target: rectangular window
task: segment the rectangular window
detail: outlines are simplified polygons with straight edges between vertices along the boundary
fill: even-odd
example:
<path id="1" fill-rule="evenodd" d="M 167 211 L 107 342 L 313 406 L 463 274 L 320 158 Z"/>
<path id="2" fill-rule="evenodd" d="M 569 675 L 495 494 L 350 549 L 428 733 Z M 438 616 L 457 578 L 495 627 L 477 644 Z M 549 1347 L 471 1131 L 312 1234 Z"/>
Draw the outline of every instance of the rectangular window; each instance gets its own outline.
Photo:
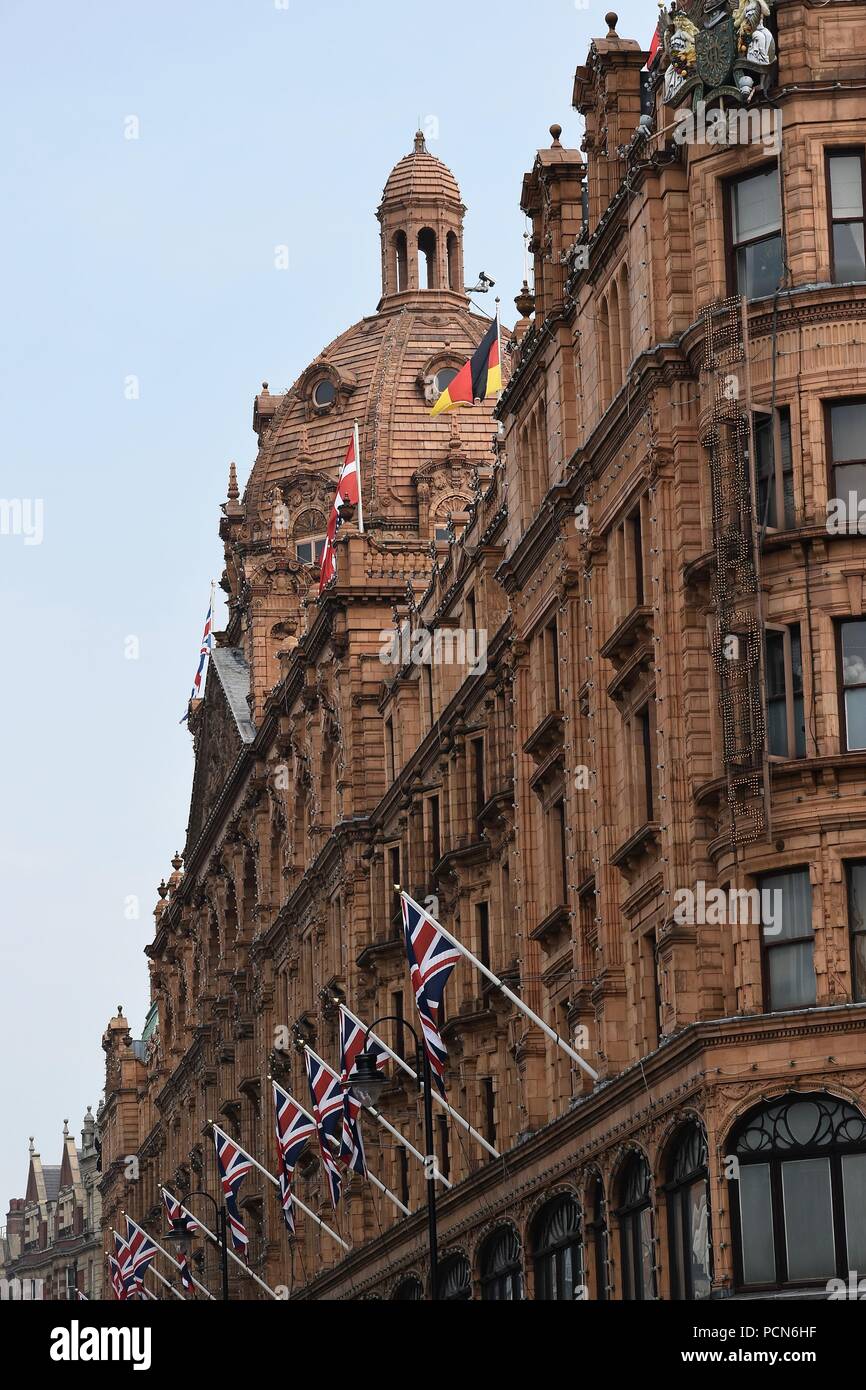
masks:
<path id="1" fill-rule="evenodd" d="M 829 428 L 829 451 L 831 462 L 831 496 L 841 500 L 846 506 L 849 528 L 857 532 L 858 510 L 861 499 L 866 503 L 866 399 L 832 403 L 828 405 Z"/>
<path id="2" fill-rule="evenodd" d="M 477 940 L 478 946 L 478 957 L 482 964 L 489 968 L 490 962 L 489 915 L 489 906 L 487 902 L 476 903 Z"/>
<path id="3" fill-rule="evenodd" d="M 636 781 L 638 793 L 636 800 L 636 813 L 639 823 L 650 822 L 655 819 L 655 788 L 653 738 L 653 717 L 650 704 L 646 703 L 635 715 L 636 759 L 637 776 Z"/>
<path id="4" fill-rule="evenodd" d="M 484 738 L 476 738 L 471 741 L 472 759 L 472 772 L 474 807 L 474 814 L 476 818 L 480 815 L 485 803 Z"/>
<path id="5" fill-rule="evenodd" d="M 391 924 L 394 935 L 400 936 L 402 932 L 402 907 L 400 886 L 401 882 L 401 858 L 399 846 L 388 848 L 388 866 L 389 880 L 388 887 L 390 895 L 391 911 Z"/>
<path id="6" fill-rule="evenodd" d="M 852 997 L 858 1001 L 866 1000 L 866 861 L 847 863 L 847 875 L 852 991 Z"/>
<path id="7" fill-rule="evenodd" d="M 796 869 L 761 877 L 758 881 L 761 904 L 761 932 L 765 974 L 765 998 L 767 1008 L 772 1011 L 814 1006 L 816 1002 L 816 980 L 814 964 L 814 930 L 812 922 L 812 897 L 808 869 Z"/>
<path id="8" fill-rule="evenodd" d="M 450 1178 L 450 1157 L 448 1120 L 446 1116 L 438 1116 L 437 1120 L 438 1140 L 438 1164 L 440 1172 L 445 1179 Z"/>
<path id="9" fill-rule="evenodd" d="M 557 622 L 555 618 L 544 630 L 544 642 L 547 694 L 547 708 L 548 712 L 560 711 L 561 707 L 560 662 Z"/>
<path id="10" fill-rule="evenodd" d="M 424 663 L 422 669 L 424 674 L 429 722 L 431 726 L 435 721 L 434 692 L 433 683 L 432 660 Z"/>
<path id="11" fill-rule="evenodd" d="M 755 412 L 753 421 L 758 495 L 758 525 L 762 532 L 768 529 L 792 529 L 795 525 L 790 409 L 786 406 L 777 410 L 774 416 L 767 412 Z"/>
<path id="12" fill-rule="evenodd" d="M 408 1207 L 410 1202 L 410 1191 L 408 1161 L 408 1151 L 400 1144 L 397 1149 L 399 1181 L 399 1192 L 400 1198 L 404 1205 Z"/>
<path id="13" fill-rule="evenodd" d="M 541 891 L 540 896 L 542 900 L 547 899 L 547 913 L 552 912 L 557 908 L 568 904 L 567 842 L 566 837 L 566 816 L 564 800 L 559 800 L 548 807 L 545 814 L 544 826 L 546 837 L 546 882 Z"/>
<path id="14" fill-rule="evenodd" d="M 394 780 L 396 769 L 396 752 L 393 719 L 389 718 L 385 720 L 386 754 L 386 776 L 389 782 Z"/>
<path id="15" fill-rule="evenodd" d="M 866 748 L 866 620 L 843 621 L 839 626 L 840 667 L 843 714 L 844 741 L 843 746 L 846 751 L 854 751 Z"/>
<path id="16" fill-rule="evenodd" d="M 765 641 L 768 748 L 771 756 L 784 758 L 805 757 L 806 750 L 805 737 L 801 641 L 799 623 L 786 628 L 767 628 Z"/>
<path id="17" fill-rule="evenodd" d="M 640 606 L 644 604 L 644 568 L 641 515 L 640 505 L 628 520 L 626 534 L 627 534 L 631 589 L 635 607 Z"/>
<path id="18" fill-rule="evenodd" d="M 428 812 L 429 816 L 428 829 L 430 838 L 431 858 L 431 868 L 437 864 L 442 857 L 441 840 L 440 798 L 437 794 L 428 799 Z"/>
<path id="19" fill-rule="evenodd" d="M 739 1194 L 743 1276 L 744 1285 L 775 1283 L 776 1275 L 775 1252 L 772 1219 L 772 1206 L 769 1165 L 762 1164 L 741 1165 L 738 1184 Z"/>
<path id="20" fill-rule="evenodd" d="M 832 274 L 834 282 L 863 281 L 866 277 L 866 248 L 864 242 L 864 154 L 862 149 L 827 153 L 827 176 L 831 223 Z"/>
<path id="21" fill-rule="evenodd" d="M 481 1078 L 483 1111 L 484 1135 L 490 1145 L 495 1147 L 496 1139 L 495 1100 L 493 1082 L 492 1078 Z"/>
<path id="22" fill-rule="evenodd" d="M 752 299 L 772 294 L 781 283 L 782 269 L 781 208 L 778 171 L 776 166 L 758 173 L 737 179 L 728 184 L 729 272 L 731 292 Z"/>
<path id="23" fill-rule="evenodd" d="M 467 594 L 467 628 L 472 631 L 477 630 L 477 609 L 475 593 L 474 589 Z"/>

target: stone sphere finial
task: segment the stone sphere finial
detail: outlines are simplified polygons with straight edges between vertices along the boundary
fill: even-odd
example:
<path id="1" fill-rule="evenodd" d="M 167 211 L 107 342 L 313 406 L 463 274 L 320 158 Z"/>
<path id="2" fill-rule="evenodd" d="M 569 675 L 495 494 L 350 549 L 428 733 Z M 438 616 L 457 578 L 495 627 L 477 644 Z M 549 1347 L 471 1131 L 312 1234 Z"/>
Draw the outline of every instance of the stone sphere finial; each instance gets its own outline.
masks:
<path id="1" fill-rule="evenodd" d="M 549 131 L 552 138 L 552 143 L 553 147 L 558 147 L 560 144 L 560 137 L 562 133 L 562 127 L 557 123 L 555 123 L 550 126 Z"/>
<path id="2" fill-rule="evenodd" d="M 616 25 L 618 21 L 618 16 L 615 12 L 611 11 L 605 14 L 605 21 L 608 25 L 608 33 L 607 37 L 617 37 L 616 32 Z"/>

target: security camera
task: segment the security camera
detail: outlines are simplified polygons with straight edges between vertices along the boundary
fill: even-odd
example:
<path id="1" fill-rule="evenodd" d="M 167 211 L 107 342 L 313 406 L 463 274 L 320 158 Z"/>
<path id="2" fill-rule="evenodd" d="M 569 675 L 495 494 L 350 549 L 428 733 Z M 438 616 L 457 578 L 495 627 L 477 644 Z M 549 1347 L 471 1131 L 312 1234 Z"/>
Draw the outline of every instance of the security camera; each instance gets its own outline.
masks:
<path id="1" fill-rule="evenodd" d="M 482 270 L 479 274 L 479 281 L 489 287 L 493 287 L 495 285 L 495 281 L 491 278 Z"/>

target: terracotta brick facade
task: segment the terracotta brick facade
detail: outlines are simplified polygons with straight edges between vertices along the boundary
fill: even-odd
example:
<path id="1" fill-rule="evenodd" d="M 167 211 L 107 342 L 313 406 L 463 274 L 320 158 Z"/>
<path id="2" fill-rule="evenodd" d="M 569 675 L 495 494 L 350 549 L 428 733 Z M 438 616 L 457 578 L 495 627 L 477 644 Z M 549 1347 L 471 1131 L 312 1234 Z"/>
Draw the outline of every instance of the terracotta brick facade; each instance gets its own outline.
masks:
<path id="1" fill-rule="evenodd" d="M 866 857 L 865 760 L 841 719 L 839 621 L 864 617 L 863 537 L 828 533 L 830 405 L 866 395 L 863 325 L 866 282 L 834 283 L 826 157 L 864 147 L 862 2 L 823 8 L 781 0 L 773 15 L 779 57 L 769 94 L 783 121 L 782 146 L 677 144 L 659 90 L 648 107 L 644 51 L 609 27 L 575 75 L 574 102 L 587 121 L 583 151 L 564 149 L 557 126 L 522 183 L 521 204 L 532 223 L 534 286 L 518 295 L 519 324 L 503 333 L 507 384 L 499 406 L 430 419 L 437 374 L 467 358 L 486 327 L 462 300 L 462 206 L 453 176 L 416 141 L 382 196 L 383 294 L 378 311 L 328 347 L 286 395 L 256 397 L 259 455 L 241 500 L 233 468 L 222 527 L 231 618 L 191 721 L 197 761 L 187 846 L 160 898 L 150 958 L 154 1013 L 140 1058 L 110 1063 L 107 1183 L 144 1222 L 158 1219 L 158 1182 L 218 1190 L 208 1120 L 219 1123 L 271 1170 L 275 1164 L 269 1073 L 306 1100 L 305 1070 L 292 1033 L 338 1063 L 337 997 L 363 1018 L 414 1011 L 396 913 L 395 883 L 423 902 L 587 1059 L 596 1085 L 467 964 L 458 965 L 445 994 L 448 1099 L 501 1155 L 496 1160 L 455 1124 L 436 1123 L 443 1292 L 450 1297 L 550 1296 L 552 1202 L 572 1221 L 573 1282 L 593 1298 L 715 1296 L 796 1284 L 793 1252 L 777 1253 L 773 1278 L 750 1277 L 738 1225 L 737 1126 L 782 1096 L 819 1097 L 771 1116 L 822 1117 L 858 1160 L 855 1113 L 866 1110 L 864 979 L 855 978 L 857 921 L 847 867 Z M 408 1219 L 356 1178 L 339 1213 L 348 1256 L 303 1217 L 293 1254 L 270 1186 L 253 1173 L 241 1194 L 255 1271 L 301 1298 L 415 1297 L 427 1284 L 423 1171 L 382 1129 L 363 1121 L 369 1167 L 416 1213 Z M 780 291 L 740 301 L 731 274 L 731 181 L 778 165 L 785 269 Z M 786 913 L 812 898 L 797 981 L 814 976 L 814 998 L 779 1007 L 790 964 L 762 923 L 677 912 L 682 892 L 749 892 L 785 871 Z M 338 581 L 322 600 L 299 547 L 321 534 L 353 420 L 361 430 L 365 531 L 349 518 L 337 543 Z M 759 436 L 767 417 L 784 475 L 785 521 L 754 539 Z M 763 733 L 770 644 L 785 656 L 786 689 L 770 713 L 799 741 L 780 756 Z M 389 1120 L 421 1147 L 419 1096 L 396 1075 L 381 1104 Z M 682 1193 L 702 1191 L 698 1272 L 682 1272 Z M 433 634 L 438 660 L 382 662 L 384 636 Z M 335 1221 L 317 1160 L 301 1162 L 296 1191 L 324 1220 Z M 139 1097 L 135 1137 L 111 1096 Z M 125 1153 L 141 1162 L 136 1183 L 118 1177 Z M 723 529 L 722 510 L 740 505 L 745 527 Z M 751 739 L 752 764 L 730 754 L 736 739 Z M 419 285 L 415 246 L 427 255 L 430 281 Z M 110 1058 L 123 1053 L 115 1019 L 107 1034 Z M 746 650 L 725 667 L 732 633 Z M 254 1286 L 232 1278 L 235 1296 L 255 1297 Z"/>

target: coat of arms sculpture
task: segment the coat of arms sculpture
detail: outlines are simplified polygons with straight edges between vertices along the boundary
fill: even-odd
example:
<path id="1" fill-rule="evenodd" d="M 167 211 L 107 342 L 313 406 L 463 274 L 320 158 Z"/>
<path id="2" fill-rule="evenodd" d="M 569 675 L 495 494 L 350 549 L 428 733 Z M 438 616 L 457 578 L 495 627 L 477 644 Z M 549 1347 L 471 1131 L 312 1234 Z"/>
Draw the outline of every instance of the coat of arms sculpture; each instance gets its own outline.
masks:
<path id="1" fill-rule="evenodd" d="M 681 107 L 689 97 L 695 110 L 701 102 L 706 105 L 726 97 L 747 105 L 767 90 L 771 70 L 776 60 L 775 42 L 764 22 L 771 12 L 765 0 L 671 0 L 669 7 L 660 0 L 659 34 L 661 42 L 661 66 L 664 72 L 662 98 L 666 104 Z"/>

